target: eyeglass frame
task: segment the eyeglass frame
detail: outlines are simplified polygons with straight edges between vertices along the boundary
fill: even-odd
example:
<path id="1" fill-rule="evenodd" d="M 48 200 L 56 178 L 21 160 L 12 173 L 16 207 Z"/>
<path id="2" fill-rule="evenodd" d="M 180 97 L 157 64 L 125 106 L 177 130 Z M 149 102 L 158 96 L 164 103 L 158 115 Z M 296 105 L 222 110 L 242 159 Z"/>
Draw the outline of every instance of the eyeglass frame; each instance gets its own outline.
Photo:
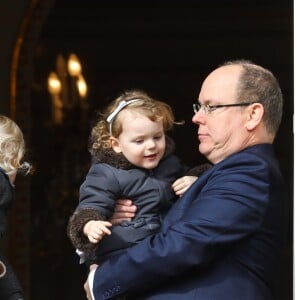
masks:
<path id="1" fill-rule="evenodd" d="M 254 101 L 256 102 L 247 102 L 241 103 L 225 104 L 213 105 L 207 104 L 193 103 L 193 110 L 195 114 L 199 112 L 203 106 L 203 112 L 206 114 L 208 114 L 214 111 L 219 108 L 228 107 L 235 107 L 244 106 L 248 106 L 255 103 L 258 103 L 258 101 Z"/>

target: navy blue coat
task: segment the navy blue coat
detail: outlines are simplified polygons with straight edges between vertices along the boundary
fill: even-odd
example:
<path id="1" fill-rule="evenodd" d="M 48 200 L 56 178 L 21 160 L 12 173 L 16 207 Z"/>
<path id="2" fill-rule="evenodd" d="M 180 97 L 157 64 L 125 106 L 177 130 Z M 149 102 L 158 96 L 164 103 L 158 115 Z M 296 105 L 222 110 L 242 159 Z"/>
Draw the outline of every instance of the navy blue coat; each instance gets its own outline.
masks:
<path id="1" fill-rule="evenodd" d="M 167 153 L 156 168 L 152 170 L 147 170 L 142 168 L 138 168 L 129 163 L 123 155 L 118 155 L 112 151 L 105 151 L 110 158 L 92 165 L 83 183 L 80 188 L 80 200 L 75 212 L 70 219 L 68 229 L 68 233 L 74 246 L 78 249 L 88 254 L 88 261 L 97 261 L 98 263 L 110 255 L 139 242 L 147 236 L 153 234 L 159 230 L 162 217 L 177 198 L 170 185 L 178 178 L 183 176 L 187 172 L 187 167 L 181 163 L 177 156 L 171 153 Z M 89 243 L 88 239 L 84 236 L 82 228 L 89 220 L 109 220 L 114 211 L 115 205 L 117 199 L 131 199 L 137 207 L 138 210 L 134 218 L 131 222 L 126 221 L 112 227 L 111 230 L 112 234 L 104 237 L 99 244 L 95 244 Z"/>
<path id="2" fill-rule="evenodd" d="M 107 299 L 126 294 L 129 299 L 157 299 L 161 300 L 192 299 L 264 300 L 272 299 L 278 273 L 277 269 L 282 249 L 284 192 L 284 185 L 281 173 L 271 145 L 264 144 L 254 146 L 232 155 L 205 172 L 170 210 L 163 222 L 160 232 L 144 240 L 138 244 L 113 257 L 101 265 L 95 272 L 93 291 L 96 300 Z"/>

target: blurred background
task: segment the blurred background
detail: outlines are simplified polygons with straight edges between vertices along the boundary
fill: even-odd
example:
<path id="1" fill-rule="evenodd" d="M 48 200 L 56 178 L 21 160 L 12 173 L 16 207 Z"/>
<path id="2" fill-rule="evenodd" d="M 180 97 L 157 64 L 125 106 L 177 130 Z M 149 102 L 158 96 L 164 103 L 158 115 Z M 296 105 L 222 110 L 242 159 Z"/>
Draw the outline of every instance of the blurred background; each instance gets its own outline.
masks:
<path id="1" fill-rule="evenodd" d="M 30 178 L 17 177 L 14 208 L 10 215 L 9 231 L 4 246 L 19 276 L 28 299 L 35 300 L 85 299 L 82 286 L 86 276 L 84 268 L 79 266 L 77 257 L 66 235 L 66 224 L 78 201 L 78 189 L 89 167 L 90 159 L 87 149 L 88 136 L 97 112 L 123 90 L 135 88 L 143 89 L 155 98 L 168 102 L 173 108 L 177 120 L 185 120 L 185 124 L 176 128 L 172 133 L 177 145 L 176 151 L 183 161 L 191 165 L 199 164 L 205 160 L 199 155 L 196 134 L 196 126 L 192 124 L 192 103 L 196 101 L 202 81 L 210 71 L 226 60 L 241 58 L 249 59 L 270 69 L 277 77 L 282 88 L 285 101 L 283 121 L 274 146 L 290 192 L 286 196 L 287 240 L 283 265 L 284 270 L 278 299 L 292 299 L 293 281 L 293 168 L 294 164 L 293 141 L 294 82 L 293 73 L 293 0 L 230 0 L 138 0 L 0 0 L 0 113 L 12 117 L 24 131 L 28 149 L 27 158 L 34 164 L 35 172 Z"/>

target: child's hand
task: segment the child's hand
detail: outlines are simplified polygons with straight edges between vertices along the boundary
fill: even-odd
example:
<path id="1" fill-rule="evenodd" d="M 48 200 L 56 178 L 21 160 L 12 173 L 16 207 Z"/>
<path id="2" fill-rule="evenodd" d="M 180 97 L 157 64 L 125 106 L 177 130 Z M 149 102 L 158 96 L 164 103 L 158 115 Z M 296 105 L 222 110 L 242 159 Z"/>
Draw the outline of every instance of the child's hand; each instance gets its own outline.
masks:
<path id="1" fill-rule="evenodd" d="M 181 197 L 186 190 L 199 178 L 195 176 L 183 176 L 175 181 L 172 185 L 173 191 L 174 189 L 175 194 Z"/>
<path id="2" fill-rule="evenodd" d="M 84 225 L 83 232 L 88 238 L 91 243 L 98 243 L 105 235 L 106 234 L 110 235 L 111 233 L 111 231 L 107 228 L 112 226 L 112 224 L 110 222 L 106 221 L 97 221 L 91 220 Z"/>

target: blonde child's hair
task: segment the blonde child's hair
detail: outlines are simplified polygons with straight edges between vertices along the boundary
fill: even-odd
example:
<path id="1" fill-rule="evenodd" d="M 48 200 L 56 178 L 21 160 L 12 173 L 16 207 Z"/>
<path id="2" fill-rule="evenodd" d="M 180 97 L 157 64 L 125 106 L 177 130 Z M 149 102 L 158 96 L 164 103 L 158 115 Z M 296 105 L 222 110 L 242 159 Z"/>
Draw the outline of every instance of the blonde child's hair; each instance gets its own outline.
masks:
<path id="1" fill-rule="evenodd" d="M 121 96 L 112 101 L 100 116 L 100 117 L 96 124 L 92 129 L 89 142 L 89 150 L 92 155 L 96 156 L 103 149 L 111 148 L 111 144 L 110 140 L 111 136 L 118 137 L 122 131 L 122 126 L 117 114 L 113 119 L 110 123 L 106 120 L 117 110 L 119 104 L 123 101 L 127 102 L 132 101 L 131 103 L 125 106 L 121 110 L 133 110 L 141 113 L 150 119 L 153 122 L 162 121 L 163 127 L 165 132 L 171 130 L 176 123 L 172 109 L 167 103 L 154 99 L 142 90 L 125 91 Z"/>
<path id="2" fill-rule="evenodd" d="M 12 120 L 6 116 L 0 115 L 0 167 L 9 175 L 17 172 L 18 169 L 22 168 L 25 163 L 22 164 L 21 161 L 24 156 L 25 152 L 25 143 L 24 139 L 23 134 L 18 125 Z"/>

